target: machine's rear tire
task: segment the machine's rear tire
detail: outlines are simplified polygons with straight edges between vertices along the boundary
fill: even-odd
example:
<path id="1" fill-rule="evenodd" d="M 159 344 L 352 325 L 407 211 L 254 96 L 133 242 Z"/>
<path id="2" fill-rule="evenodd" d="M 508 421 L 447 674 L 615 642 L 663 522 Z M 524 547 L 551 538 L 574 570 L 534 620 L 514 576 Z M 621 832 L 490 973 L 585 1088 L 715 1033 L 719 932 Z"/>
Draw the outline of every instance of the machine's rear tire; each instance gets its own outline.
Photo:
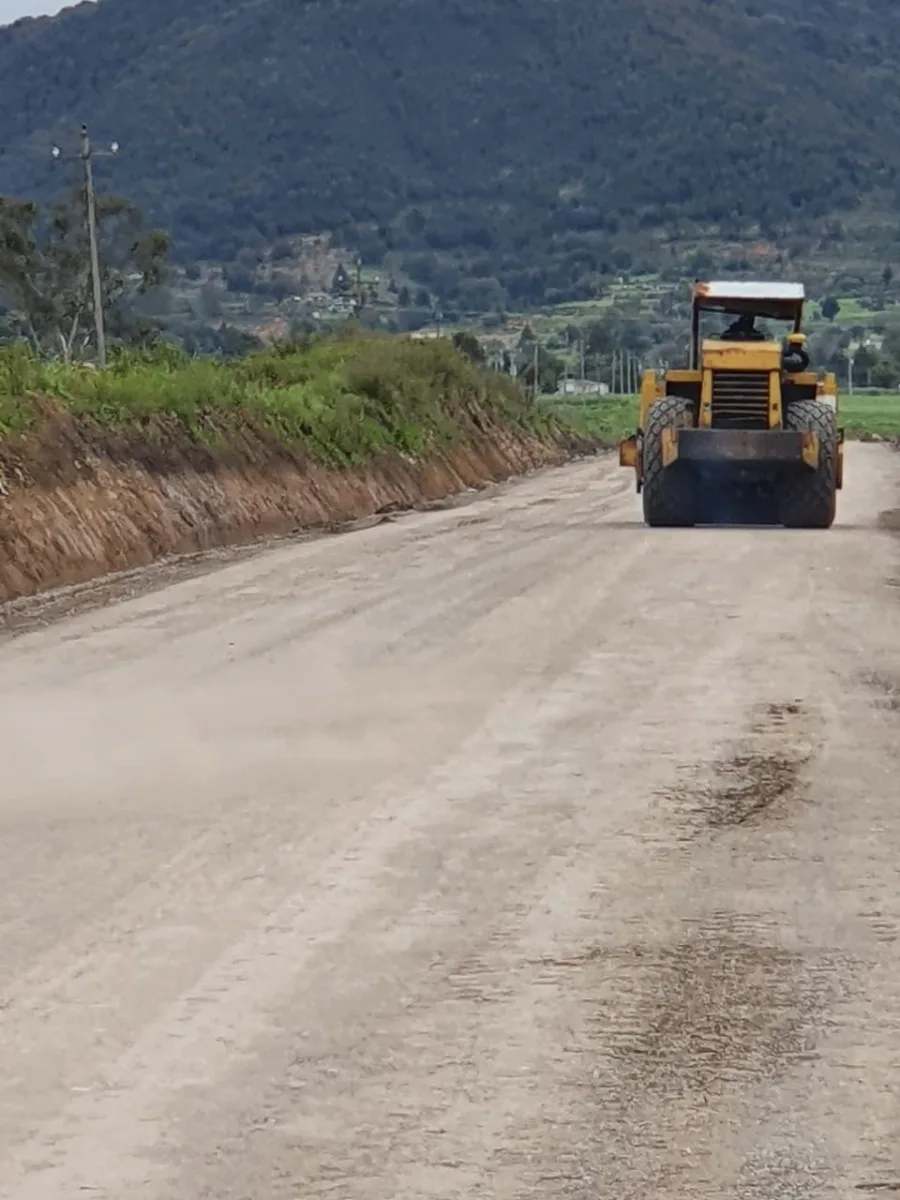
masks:
<path id="1" fill-rule="evenodd" d="M 655 527 L 689 527 L 697 522 L 697 500 L 695 482 L 686 464 L 677 461 L 668 467 L 664 467 L 662 453 L 662 434 L 664 429 L 689 427 L 693 424 L 691 400 L 676 396 L 667 396 L 653 404 L 647 416 L 646 428 L 643 433 L 643 480 L 642 491 L 644 519 L 647 525 Z"/>
<path id="2" fill-rule="evenodd" d="M 814 471 L 804 470 L 784 483 L 780 498 L 781 523 L 788 528 L 827 529 L 833 524 L 836 511 L 838 436 L 835 411 L 827 405 L 815 400 L 794 401 L 788 406 L 785 419 L 785 427 L 794 430 L 813 432 L 818 436 L 820 451 L 818 468 Z"/>

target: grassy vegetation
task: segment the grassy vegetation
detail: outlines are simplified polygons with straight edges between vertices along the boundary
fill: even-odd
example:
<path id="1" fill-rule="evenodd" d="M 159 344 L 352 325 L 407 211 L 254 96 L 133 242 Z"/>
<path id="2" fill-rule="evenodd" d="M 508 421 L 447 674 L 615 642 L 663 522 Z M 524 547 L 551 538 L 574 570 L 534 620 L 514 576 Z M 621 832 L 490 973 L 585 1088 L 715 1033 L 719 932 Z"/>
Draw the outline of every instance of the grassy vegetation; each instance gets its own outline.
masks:
<path id="1" fill-rule="evenodd" d="M 839 420 L 844 427 L 849 438 L 867 434 L 887 438 L 900 437 L 900 394 L 862 394 L 858 393 L 851 396 L 845 395 L 840 398 Z"/>
<path id="2" fill-rule="evenodd" d="M 119 355 L 103 373 L 82 365 L 42 363 L 21 346 L 0 352 L 0 438 L 24 431 L 35 421 L 40 397 L 51 396 L 73 415 L 94 421 L 104 430 L 153 438 L 176 423 L 192 440 L 213 447 L 238 442 L 248 427 L 264 430 L 286 446 L 303 449 L 325 464 L 337 467 L 357 465 L 377 453 L 392 449 L 414 456 L 461 442 L 472 430 L 472 414 L 477 410 L 499 424 L 546 433 L 559 421 L 547 408 L 531 403 L 513 380 L 478 368 L 444 340 L 427 342 L 366 335 L 312 338 L 307 344 L 281 347 L 231 362 L 189 358 L 172 349 Z"/>
<path id="3" fill-rule="evenodd" d="M 634 397 L 606 396 L 580 399 L 545 397 L 543 402 L 550 412 L 555 413 L 575 428 L 606 443 L 613 443 L 633 432 L 638 421 L 638 399 Z M 871 435 L 887 438 L 900 437 L 900 394 L 862 394 L 858 393 L 852 396 L 842 395 L 840 399 L 839 419 L 849 438 Z"/>
<path id="4" fill-rule="evenodd" d="M 543 402 L 548 409 L 572 427 L 607 444 L 612 444 L 634 431 L 637 424 L 638 401 L 636 397 L 620 396 L 573 398 L 544 397 Z"/>

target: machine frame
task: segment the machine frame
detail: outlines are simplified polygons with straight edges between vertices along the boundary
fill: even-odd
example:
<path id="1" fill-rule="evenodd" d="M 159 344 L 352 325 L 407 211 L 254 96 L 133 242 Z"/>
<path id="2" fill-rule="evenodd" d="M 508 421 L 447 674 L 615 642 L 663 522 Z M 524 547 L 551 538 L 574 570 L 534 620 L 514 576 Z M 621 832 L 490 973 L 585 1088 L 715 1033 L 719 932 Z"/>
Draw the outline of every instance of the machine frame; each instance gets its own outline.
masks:
<path id="1" fill-rule="evenodd" d="M 815 486 L 836 491 L 843 486 L 843 431 L 837 428 L 838 392 L 836 376 L 810 370 L 802 324 L 806 295 L 802 283 L 754 281 L 698 281 L 693 284 L 689 364 L 686 369 L 644 372 L 641 387 L 638 430 L 619 444 L 620 465 L 634 469 L 637 492 L 644 491 L 648 467 L 655 476 L 678 465 L 678 474 L 691 473 L 690 489 L 682 479 L 681 492 L 706 493 L 706 510 L 724 511 L 715 497 L 729 492 L 759 499 L 785 489 L 803 487 L 802 472 L 829 472 L 829 483 L 819 474 Z M 723 336 L 702 338 L 701 319 L 706 312 L 774 320 L 788 324 L 791 330 L 782 341 L 755 336 L 749 341 Z M 653 503 L 645 501 L 645 518 L 651 524 L 704 524 L 699 498 L 694 505 L 696 520 L 654 520 Z M 832 501 L 830 516 L 809 517 L 813 525 L 831 524 L 834 514 Z M 667 400 L 665 420 L 657 406 Z M 647 447 L 648 426 L 654 445 Z M 665 485 L 653 478 L 657 492 Z M 767 509 L 778 508 L 773 498 Z"/>

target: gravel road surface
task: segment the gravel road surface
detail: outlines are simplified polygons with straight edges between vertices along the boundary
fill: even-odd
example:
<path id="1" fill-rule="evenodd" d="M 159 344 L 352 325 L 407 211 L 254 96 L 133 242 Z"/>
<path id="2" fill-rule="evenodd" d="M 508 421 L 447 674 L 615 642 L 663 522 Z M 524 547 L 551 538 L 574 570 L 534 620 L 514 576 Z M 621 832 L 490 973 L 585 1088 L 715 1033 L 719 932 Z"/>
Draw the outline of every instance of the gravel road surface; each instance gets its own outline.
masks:
<path id="1" fill-rule="evenodd" d="M 606 459 L 539 474 L 449 511 L 417 514 L 342 537 L 292 544 L 5 639 L 0 651 L 0 1189 L 3 1200 L 408 1200 L 876 1198 L 900 1190 L 900 546 L 900 457 L 881 445 L 849 445 L 837 525 L 829 532 L 644 529 L 630 475 Z"/>

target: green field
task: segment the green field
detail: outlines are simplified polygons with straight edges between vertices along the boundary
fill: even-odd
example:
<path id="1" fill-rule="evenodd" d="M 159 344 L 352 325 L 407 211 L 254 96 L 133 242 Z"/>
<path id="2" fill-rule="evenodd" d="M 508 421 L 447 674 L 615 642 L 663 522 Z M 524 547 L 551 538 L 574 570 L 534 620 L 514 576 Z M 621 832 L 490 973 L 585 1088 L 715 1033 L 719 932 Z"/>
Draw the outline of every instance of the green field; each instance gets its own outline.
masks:
<path id="1" fill-rule="evenodd" d="M 612 443 L 634 431 L 637 423 L 638 401 L 636 397 L 610 396 L 560 400 L 555 397 L 545 397 L 542 402 L 552 411 L 577 428 L 608 443 Z M 862 435 L 872 435 L 885 438 L 900 438 L 900 394 L 875 395 L 857 394 L 851 396 L 844 395 L 840 397 L 839 420 L 849 438 L 858 438 Z"/>
<path id="2" fill-rule="evenodd" d="M 563 420 L 578 430 L 609 444 L 613 443 L 635 430 L 638 414 L 638 401 L 636 397 L 609 396 L 580 399 L 567 398 L 562 400 L 552 396 L 543 397 L 542 403 Z"/>
<path id="3" fill-rule="evenodd" d="M 900 395 L 896 394 L 871 395 L 867 394 L 856 394 L 852 396 L 841 396 L 839 403 L 839 422 L 845 429 L 848 437 L 859 437 L 862 433 L 888 438 L 900 438 Z"/>

